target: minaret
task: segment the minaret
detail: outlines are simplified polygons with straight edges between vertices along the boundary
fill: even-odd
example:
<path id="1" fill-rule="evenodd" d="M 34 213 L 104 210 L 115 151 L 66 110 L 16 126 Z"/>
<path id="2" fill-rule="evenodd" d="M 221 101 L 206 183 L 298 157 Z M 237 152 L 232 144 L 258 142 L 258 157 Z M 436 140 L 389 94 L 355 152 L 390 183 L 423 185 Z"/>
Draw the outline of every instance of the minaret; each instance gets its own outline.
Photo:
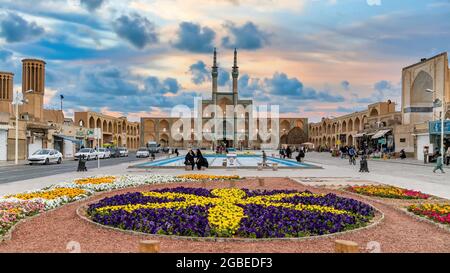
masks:
<path id="1" fill-rule="evenodd" d="M 234 110 L 235 108 L 234 115 L 234 131 L 233 144 L 236 149 L 238 147 L 237 138 L 237 115 L 236 111 L 238 102 L 238 75 L 239 75 L 237 63 L 237 51 L 235 47 L 234 54 L 234 64 L 232 68 L 232 82 L 233 98 Z"/>
<path id="2" fill-rule="evenodd" d="M 233 84 L 232 89 L 233 87 L 233 93 L 237 98 L 238 88 L 238 79 L 239 73 L 237 63 L 237 51 L 235 47 L 234 54 L 234 64 L 232 68 L 232 72 Z"/>
<path id="3" fill-rule="evenodd" d="M 211 75 L 212 75 L 212 97 L 214 105 L 217 105 L 217 97 L 218 79 L 218 72 L 217 61 L 217 57 L 216 48 L 214 48 L 213 63 Z"/>

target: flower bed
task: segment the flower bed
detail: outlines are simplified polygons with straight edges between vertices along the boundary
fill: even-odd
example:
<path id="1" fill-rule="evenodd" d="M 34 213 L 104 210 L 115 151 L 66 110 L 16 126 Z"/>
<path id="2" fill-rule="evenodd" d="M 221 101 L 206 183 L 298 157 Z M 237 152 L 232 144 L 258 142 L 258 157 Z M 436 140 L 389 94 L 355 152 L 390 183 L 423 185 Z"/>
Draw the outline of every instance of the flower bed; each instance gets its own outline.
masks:
<path id="1" fill-rule="evenodd" d="M 44 211 L 45 207 L 43 203 L 35 201 L 19 201 L 17 202 L 0 202 L 0 236 L 4 235 L 12 226 L 20 220 L 26 217 L 35 215 L 39 213 Z"/>
<path id="2" fill-rule="evenodd" d="M 360 194 L 364 195 L 380 197 L 399 199 L 427 199 L 431 196 L 417 191 L 404 189 L 393 186 L 383 185 L 369 185 L 367 186 L 355 186 L 347 187 L 346 190 Z"/>
<path id="3" fill-rule="evenodd" d="M 183 182 L 187 180 L 185 179 L 167 175 L 158 175 L 152 174 L 150 175 L 140 175 L 136 176 L 126 175 L 117 177 L 111 176 L 99 176 L 76 180 L 70 183 L 62 183 L 52 186 L 54 187 L 77 188 L 90 190 L 98 192 L 106 191 L 130 187 L 134 187 L 142 185 L 151 184 L 156 184 L 178 182 Z"/>
<path id="4" fill-rule="evenodd" d="M 199 188 L 180 188 L 157 190 L 149 192 L 137 192 L 118 195 L 103 199 L 89 206 L 86 212 L 94 222 L 126 230 L 132 230 L 146 233 L 198 237 L 223 237 L 268 238 L 298 237 L 329 234 L 349 230 L 366 225 L 374 217 L 374 210 L 371 206 L 355 200 L 337 196 L 333 194 L 319 195 L 310 192 L 284 191 L 253 191 L 246 189 L 216 189 L 210 190 Z"/>
<path id="5" fill-rule="evenodd" d="M 412 205 L 408 207 L 408 211 L 409 211 L 417 215 L 425 217 L 434 221 L 442 224 L 446 224 L 450 225 L 450 204 L 424 204 L 420 205 Z"/>
<path id="6" fill-rule="evenodd" d="M 55 208 L 67 203 L 79 200 L 87 197 L 92 194 L 92 191 L 84 189 L 70 188 L 58 187 L 42 190 L 32 191 L 6 196 L 4 197 L 3 201 L 17 201 L 30 200 L 34 201 L 41 202 L 45 205 L 46 210 Z"/>
<path id="7" fill-rule="evenodd" d="M 237 175 L 216 175 L 198 174 L 187 174 L 183 175 L 178 175 L 177 178 L 179 178 L 189 180 L 235 180 L 240 179 L 242 178 Z"/>

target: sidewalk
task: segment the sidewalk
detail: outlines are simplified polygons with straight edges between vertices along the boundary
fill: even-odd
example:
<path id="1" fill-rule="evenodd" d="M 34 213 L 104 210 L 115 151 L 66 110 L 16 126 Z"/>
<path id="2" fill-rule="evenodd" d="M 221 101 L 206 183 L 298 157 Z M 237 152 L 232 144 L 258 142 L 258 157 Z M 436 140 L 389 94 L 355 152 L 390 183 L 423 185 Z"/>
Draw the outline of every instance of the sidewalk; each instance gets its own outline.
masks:
<path id="1" fill-rule="evenodd" d="M 388 160 L 380 159 L 375 159 L 371 158 L 370 161 L 377 162 L 382 162 L 391 163 L 402 164 L 415 165 L 419 166 L 432 167 L 434 168 L 436 165 L 436 163 L 430 163 L 424 164 L 424 162 L 423 161 L 410 158 L 403 159 L 403 160 L 398 158 L 394 159 L 386 159 Z M 444 168 L 446 168 L 450 169 L 450 166 L 444 165 Z"/>

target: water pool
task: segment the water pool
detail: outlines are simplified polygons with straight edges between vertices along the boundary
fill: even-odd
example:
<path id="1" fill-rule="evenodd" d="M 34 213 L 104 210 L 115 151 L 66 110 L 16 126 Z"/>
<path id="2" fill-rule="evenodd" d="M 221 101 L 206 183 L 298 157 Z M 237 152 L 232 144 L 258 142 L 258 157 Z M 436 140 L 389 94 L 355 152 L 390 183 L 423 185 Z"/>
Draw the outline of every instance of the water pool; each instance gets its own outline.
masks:
<path id="1" fill-rule="evenodd" d="M 156 160 L 138 164 L 132 167 L 139 168 L 184 168 L 184 156 L 176 157 Z M 286 159 L 282 159 L 274 157 L 268 156 L 267 158 L 267 162 L 269 166 L 274 163 L 277 163 L 279 168 L 320 168 L 320 167 L 313 165 L 305 163 L 300 163 L 293 160 Z M 230 165 L 228 168 L 257 168 L 258 164 L 263 162 L 261 156 L 255 155 L 237 155 L 235 166 L 231 167 Z M 226 155 L 205 155 L 204 157 L 208 160 L 209 168 L 225 168 L 223 165 L 223 160 L 226 159 Z"/>

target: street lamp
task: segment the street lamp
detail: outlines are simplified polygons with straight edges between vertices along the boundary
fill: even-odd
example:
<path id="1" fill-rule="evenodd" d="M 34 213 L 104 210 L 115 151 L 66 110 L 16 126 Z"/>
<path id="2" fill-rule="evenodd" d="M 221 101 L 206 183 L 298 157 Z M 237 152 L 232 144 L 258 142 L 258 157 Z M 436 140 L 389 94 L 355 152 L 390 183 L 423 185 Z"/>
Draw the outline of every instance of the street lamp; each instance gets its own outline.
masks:
<path id="1" fill-rule="evenodd" d="M 437 98 L 434 102 L 434 106 L 436 106 L 439 102 L 440 101 L 441 105 L 440 119 L 441 121 L 441 145 L 440 150 L 441 156 L 444 156 L 444 116 L 445 104 L 444 99 L 442 100 L 440 100 Z M 425 91 L 429 93 L 436 93 L 436 91 L 431 89 L 426 89 Z"/>
<path id="2" fill-rule="evenodd" d="M 15 127 L 15 163 L 17 166 L 18 162 L 18 135 L 19 129 L 18 131 L 19 121 L 19 105 L 21 105 L 29 102 L 28 101 L 27 99 L 19 98 L 19 93 L 20 92 L 16 91 L 16 95 L 12 103 L 14 106 L 15 104 L 15 112 L 16 116 Z M 35 91 L 31 89 L 29 90 L 28 90 L 24 93 L 31 93 Z"/>

